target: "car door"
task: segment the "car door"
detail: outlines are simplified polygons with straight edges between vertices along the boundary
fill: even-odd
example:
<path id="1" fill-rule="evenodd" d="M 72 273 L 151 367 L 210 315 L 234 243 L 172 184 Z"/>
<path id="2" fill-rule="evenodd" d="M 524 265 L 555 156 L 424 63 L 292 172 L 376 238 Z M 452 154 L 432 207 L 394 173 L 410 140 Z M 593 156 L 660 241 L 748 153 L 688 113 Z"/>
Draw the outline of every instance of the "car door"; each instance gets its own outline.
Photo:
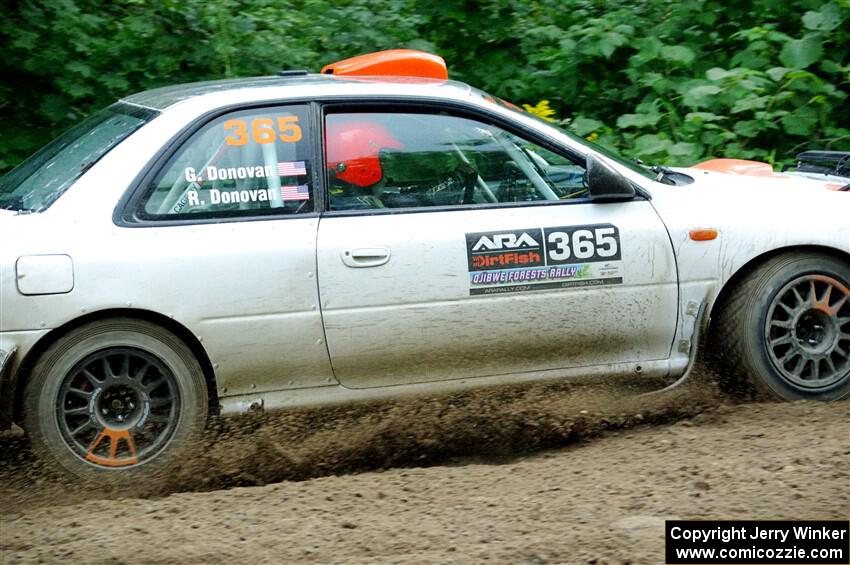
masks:
<path id="1" fill-rule="evenodd" d="M 677 287 L 675 263 L 666 229 L 648 201 L 638 198 L 628 202 L 592 203 L 586 198 L 582 165 L 480 119 L 410 108 L 384 111 L 329 110 L 325 117 L 329 210 L 320 220 L 317 253 L 323 320 L 334 372 L 343 385 L 359 388 L 569 368 L 585 368 L 668 359 L 677 317 Z"/>
<path id="2" fill-rule="evenodd" d="M 194 131 L 148 180 L 127 209 L 122 225 L 105 244 L 119 250 L 127 264 L 119 269 L 112 261 L 102 267 L 110 272 L 99 272 L 98 249 L 85 262 L 91 265 L 91 280 L 115 277 L 115 273 L 132 273 L 133 280 L 117 291 L 136 307 L 169 314 L 198 334 L 215 368 L 220 396 L 261 393 L 275 390 L 321 386 L 333 382 L 318 305 L 315 256 L 318 215 L 313 187 L 315 138 L 309 128 L 309 105 L 290 105 L 233 111 L 211 120 Z"/>

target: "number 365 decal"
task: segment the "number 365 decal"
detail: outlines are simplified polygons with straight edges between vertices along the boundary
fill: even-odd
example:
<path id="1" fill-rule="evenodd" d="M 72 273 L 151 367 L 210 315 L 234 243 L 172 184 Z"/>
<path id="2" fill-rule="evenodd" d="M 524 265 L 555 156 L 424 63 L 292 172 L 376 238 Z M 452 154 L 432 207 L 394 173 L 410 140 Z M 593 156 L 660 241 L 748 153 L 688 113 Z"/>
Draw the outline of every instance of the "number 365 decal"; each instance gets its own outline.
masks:
<path id="1" fill-rule="evenodd" d="M 231 133 L 224 138 L 227 144 L 233 146 L 239 146 L 247 144 L 251 138 L 257 144 L 275 143 L 279 137 L 282 142 L 296 142 L 301 140 L 302 133 L 297 116 L 278 116 L 276 122 L 267 117 L 258 117 L 250 121 L 250 138 L 248 121 L 240 119 L 233 119 L 225 121 L 223 125 L 224 130 Z"/>
<path id="2" fill-rule="evenodd" d="M 548 264 L 560 264 L 580 262 L 594 262 L 621 259 L 619 231 L 616 226 L 608 224 L 604 225 L 578 226 L 550 228 L 544 228 Z"/>
<path id="3" fill-rule="evenodd" d="M 622 259 L 619 229 L 612 224 L 593 224 L 588 225 L 536 228 L 470 233 L 465 234 L 470 282 L 471 295 L 623 284 Z"/>

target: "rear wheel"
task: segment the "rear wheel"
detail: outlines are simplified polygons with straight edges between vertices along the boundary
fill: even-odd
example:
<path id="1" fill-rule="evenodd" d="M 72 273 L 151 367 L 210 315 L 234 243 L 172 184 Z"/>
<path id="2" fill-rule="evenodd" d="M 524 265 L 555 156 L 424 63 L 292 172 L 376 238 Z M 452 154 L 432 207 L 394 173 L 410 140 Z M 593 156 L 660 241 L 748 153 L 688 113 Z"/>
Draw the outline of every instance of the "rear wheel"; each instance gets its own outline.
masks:
<path id="1" fill-rule="evenodd" d="M 850 265 L 829 256 L 793 253 L 771 259 L 759 267 L 740 283 L 718 307 L 719 311 L 714 328 L 714 344 L 720 348 L 716 353 L 726 379 L 734 382 L 746 379 L 764 396 L 790 400 L 804 399 L 833 400 L 850 395 Z"/>
<path id="2" fill-rule="evenodd" d="M 64 471 L 94 483 L 134 484 L 135 480 L 184 465 L 191 457 L 201 438 L 207 415 L 207 392 L 202 370 L 191 352 L 181 340 L 163 328 L 147 322 L 129 319 L 115 319 L 87 324 L 62 337 L 45 352 L 35 366 L 24 396 L 24 423 L 36 451 Z"/>

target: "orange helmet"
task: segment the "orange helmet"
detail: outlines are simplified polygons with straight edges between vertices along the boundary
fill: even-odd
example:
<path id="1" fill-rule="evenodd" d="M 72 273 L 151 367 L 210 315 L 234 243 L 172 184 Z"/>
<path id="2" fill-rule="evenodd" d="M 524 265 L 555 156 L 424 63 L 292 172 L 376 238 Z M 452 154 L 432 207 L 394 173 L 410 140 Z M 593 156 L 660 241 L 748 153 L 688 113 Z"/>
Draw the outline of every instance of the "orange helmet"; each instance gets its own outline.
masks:
<path id="1" fill-rule="evenodd" d="M 380 162 L 380 151 L 384 149 L 403 149 L 404 145 L 392 136 L 386 128 L 378 123 L 370 121 L 352 121 L 336 122 L 329 120 L 327 129 L 326 148 L 328 167 L 334 171 L 336 178 L 357 186 L 366 187 L 373 185 L 382 179 L 382 170 Z"/>

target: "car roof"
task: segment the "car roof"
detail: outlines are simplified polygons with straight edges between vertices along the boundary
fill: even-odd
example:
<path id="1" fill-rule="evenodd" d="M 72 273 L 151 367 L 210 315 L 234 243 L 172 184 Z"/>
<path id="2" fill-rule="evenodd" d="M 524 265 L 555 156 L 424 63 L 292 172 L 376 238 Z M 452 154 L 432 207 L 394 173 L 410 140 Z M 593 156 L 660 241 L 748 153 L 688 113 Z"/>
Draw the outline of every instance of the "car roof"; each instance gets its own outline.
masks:
<path id="1" fill-rule="evenodd" d="M 453 98 L 466 97 L 473 92 L 485 94 L 462 82 L 414 77 L 389 77 L 385 76 L 367 77 L 349 77 L 315 74 L 253 77 L 187 83 L 152 89 L 124 97 L 122 102 L 161 111 L 181 102 L 202 97 L 234 93 L 239 100 L 256 99 L 284 98 L 288 95 L 303 96 L 307 91 L 314 95 L 365 94 L 378 95 L 385 94 L 417 96 L 432 96 Z"/>

